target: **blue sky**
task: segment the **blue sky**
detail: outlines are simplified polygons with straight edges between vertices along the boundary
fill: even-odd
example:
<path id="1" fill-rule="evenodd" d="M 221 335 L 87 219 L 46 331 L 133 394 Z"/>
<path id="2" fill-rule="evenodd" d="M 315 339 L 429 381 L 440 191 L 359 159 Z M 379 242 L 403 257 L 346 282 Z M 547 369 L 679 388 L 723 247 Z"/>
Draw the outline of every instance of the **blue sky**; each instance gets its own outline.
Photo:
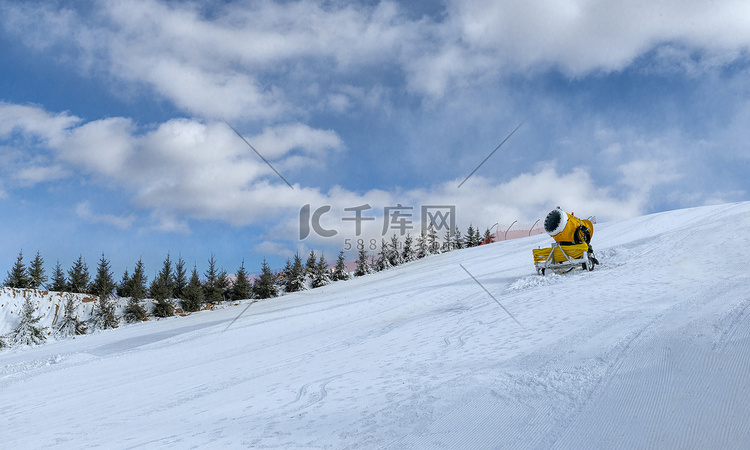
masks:
<path id="1" fill-rule="evenodd" d="M 27 261 L 39 249 L 50 272 L 57 258 L 66 270 L 81 253 L 92 270 L 103 251 L 118 277 L 140 257 L 152 273 L 169 251 L 204 270 L 211 252 L 230 273 L 243 261 L 254 272 L 264 256 L 277 268 L 295 251 L 323 250 L 330 261 L 349 239 L 358 239 L 344 209 L 369 203 L 363 238 L 380 240 L 385 206 L 455 205 L 458 226 L 532 223 L 556 206 L 604 221 L 684 207 L 748 200 L 750 159 L 750 6 L 741 1 L 625 2 L 541 1 L 349 2 L 327 1 L 168 2 L 152 0 L 125 2 L 0 2 L 0 205 L 3 209 L 0 272 L 4 275 L 22 248 Z M 307 204 L 314 208 L 331 205 L 321 224 L 338 232 L 336 237 L 299 239 L 300 209 Z M 291 189 L 226 125 L 228 121 L 293 185 Z M 524 124 L 461 188 L 457 187 L 512 130 Z"/>

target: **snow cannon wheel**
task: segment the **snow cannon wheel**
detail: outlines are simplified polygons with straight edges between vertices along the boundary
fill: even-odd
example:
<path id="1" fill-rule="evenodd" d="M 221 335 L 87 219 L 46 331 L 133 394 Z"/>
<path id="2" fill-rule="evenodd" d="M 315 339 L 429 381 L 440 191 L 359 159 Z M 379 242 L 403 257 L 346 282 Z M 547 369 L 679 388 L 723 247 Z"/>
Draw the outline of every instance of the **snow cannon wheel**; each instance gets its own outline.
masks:
<path id="1" fill-rule="evenodd" d="M 583 270 L 592 271 L 593 271 L 595 266 L 594 261 L 590 258 L 586 258 L 586 260 L 582 265 Z"/>

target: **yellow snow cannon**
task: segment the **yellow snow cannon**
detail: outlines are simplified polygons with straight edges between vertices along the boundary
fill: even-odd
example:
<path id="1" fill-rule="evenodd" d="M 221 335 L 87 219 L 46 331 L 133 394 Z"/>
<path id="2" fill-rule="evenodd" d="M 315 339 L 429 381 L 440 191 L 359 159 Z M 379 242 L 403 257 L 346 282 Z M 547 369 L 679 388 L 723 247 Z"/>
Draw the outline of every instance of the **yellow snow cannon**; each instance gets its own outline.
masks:
<path id="1" fill-rule="evenodd" d="M 558 271 L 568 271 L 580 265 L 584 270 L 593 271 L 595 265 L 599 263 L 595 256 L 590 243 L 593 233 L 593 223 L 587 219 L 581 219 L 565 212 L 558 207 L 549 213 L 544 222 L 545 231 L 556 241 L 551 247 L 545 248 L 533 249 L 534 262 L 538 274 L 544 275 L 547 269 Z"/>

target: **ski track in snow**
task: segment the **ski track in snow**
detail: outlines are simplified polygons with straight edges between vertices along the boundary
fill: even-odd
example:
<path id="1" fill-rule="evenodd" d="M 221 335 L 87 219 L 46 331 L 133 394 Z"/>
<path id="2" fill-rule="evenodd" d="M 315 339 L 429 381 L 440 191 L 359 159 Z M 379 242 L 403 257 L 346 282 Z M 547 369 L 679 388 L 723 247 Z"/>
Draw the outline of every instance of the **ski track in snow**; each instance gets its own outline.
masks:
<path id="1" fill-rule="evenodd" d="M 748 448 L 750 440 L 746 419 L 750 414 L 750 296 L 747 292 L 750 276 L 742 263 L 750 246 L 750 202 L 667 212 L 596 227 L 593 242 L 601 265 L 594 270 L 541 277 L 535 274 L 530 249 L 550 244 L 548 236 L 536 236 L 432 257 L 351 281 L 254 304 L 226 330 L 245 305 L 163 321 L 126 326 L 117 330 L 29 348 L 0 352 L 0 394 L 3 443 L 9 447 L 64 447 L 101 446 L 120 448 L 218 446 L 265 448 Z M 483 291 L 482 286 L 519 320 L 521 327 Z M 461 263 L 483 286 L 466 275 Z"/>

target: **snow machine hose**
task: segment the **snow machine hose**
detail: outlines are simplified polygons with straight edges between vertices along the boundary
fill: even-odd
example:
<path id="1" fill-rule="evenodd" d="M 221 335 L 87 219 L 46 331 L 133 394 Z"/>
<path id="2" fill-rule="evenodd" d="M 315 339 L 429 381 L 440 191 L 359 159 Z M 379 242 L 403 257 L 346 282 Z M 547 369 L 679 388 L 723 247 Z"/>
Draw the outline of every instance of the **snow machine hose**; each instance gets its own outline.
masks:
<path id="1" fill-rule="evenodd" d="M 544 222 L 544 229 L 557 243 L 572 243 L 577 244 L 586 243 L 590 243 L 593 233 L 593 225 L 591 221 L 584 219 L 583 220 L 571 214 L 567 213 L 558 208 L 549 213 Z"/>

